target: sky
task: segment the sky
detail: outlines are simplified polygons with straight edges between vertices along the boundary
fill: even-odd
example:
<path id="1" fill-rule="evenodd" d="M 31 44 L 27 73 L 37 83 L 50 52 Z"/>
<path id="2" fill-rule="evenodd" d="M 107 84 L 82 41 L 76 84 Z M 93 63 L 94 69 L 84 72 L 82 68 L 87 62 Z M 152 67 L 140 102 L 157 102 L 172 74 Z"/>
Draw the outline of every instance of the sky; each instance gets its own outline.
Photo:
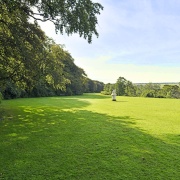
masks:
<path id="1" fill-rule="evenodd" d="M 71 36 L 56 34 L 53 24 L 51 22 L 39 23 L 41 27 L 48 37 L 53 38 L 57 44 L 61 44 L 65 45 L 65 49 L 69 52 L 74 59 L 76 65 L 84 69 L 89 78 L 93 80 L 97 80 L 106 83 L 115 83 L 119 77 L 123 77 L 134 83 L 180 82 L 180 0 L 93 0 L 93 2 L 97 2 L 103 5 L 104 9 L 98 17 L 98 22 L 97 29 L 100 37 L 93 36 L 92 43 L 90 44 L 84 39 L 75 34 Z"/>

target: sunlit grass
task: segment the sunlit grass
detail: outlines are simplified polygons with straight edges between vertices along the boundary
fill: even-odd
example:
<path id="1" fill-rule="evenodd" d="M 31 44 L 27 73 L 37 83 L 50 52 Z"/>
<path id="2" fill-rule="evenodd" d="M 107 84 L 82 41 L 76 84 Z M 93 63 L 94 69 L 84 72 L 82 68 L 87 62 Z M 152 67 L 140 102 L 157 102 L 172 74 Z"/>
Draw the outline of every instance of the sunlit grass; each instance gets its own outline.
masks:
<path id="1" fill-rule="evenodd" d="M 175 99 L 155 99 L 141 98 L 117 97 L 117 101 L 111 101 L 111 97 L 97 94 L 86 94 L 82 96 L 42 98 L 19 99 L 3 101 L 1 109 L 0 122 L 0 179 L 92 179 L 96 180 L 103 179 L 143 179 L 156 179 L 169 179 L 178 180 L 180 176 L 180 154 L 179 156 L 180 148 L 179 144 L 180 136 L 180 101 Z"/>

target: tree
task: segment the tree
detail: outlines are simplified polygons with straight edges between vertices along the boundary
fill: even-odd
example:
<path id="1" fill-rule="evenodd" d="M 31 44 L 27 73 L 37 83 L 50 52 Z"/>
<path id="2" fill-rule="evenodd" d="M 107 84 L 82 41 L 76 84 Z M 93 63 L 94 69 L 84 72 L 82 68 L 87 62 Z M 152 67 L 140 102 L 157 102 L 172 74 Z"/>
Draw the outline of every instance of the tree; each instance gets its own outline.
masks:
<path id="1" fill-rule="evenodd" d="M 35 24 L 29 23 L 27 15 L 18 9 L 10 10 L 1 0 L 0 5 L 0 13 L 1 11 L 0 18 L 0 78 L 1 86 L 8 82 L 13 83 L 11 82 L 21 83 L 22 86 L 24 82 L 30 84 L 36 76 L 36 70 L 38 62 L 40 62 L 39 56 L 43 51 L 43 44 L 42 44 L 45 39 L 45 35 L 43 31 Z"/>
<path id="2" fill-rule="evenodd" d="M 70 54 L 66 51 L 64 51 L 65 55 L 65 56 L 62 61 L 64 65 L 63 72 L 64 76 L 69 80 L 69 82 L 66 86 L 66 90 L 65 94 L 68 95 L 78 95 L 83 94 L 84 90 L 83 85 L 84 87 L 84 80 L 86 77 L 87 76 L 83 69 L 75 65 L 74 60 Z"/>
<path id="3" fill-rule="evenodd" d="M 165 97 L 170 98 L 180 98 L 180 89 L 178 85 L 164 85 L 162 91 L 163 89 L 164 95 Z"/>
<path id="4" fill-rule="evenodd" d="M 68 35 L 77 32 L 90 42 L 93 34 L 99 35 L 98 34 L 95 28 L 97 23 L 97 19 L 95 15 L 99 14 L 102 7 L 99 3 L 94 3 L 90 0 L 58 0 L 54 1 L 42 0 L 1 0 L 0 3 L 0 84 L 1 88 L 0 90 L 5 98 L 14 98 L 28 96 L 46 96 L 55 95 L 59 93 L 63 93 L 68 94 L 66 90 L 73 94 L 82 94 L 84 90 L 84 85 L 86 77 L 84 70 L 75 65 L 73 59 L 69 53 L 65 51 L 62 46 L 57 44 L 52 40 L 45 36 L 45 33 L 40 28 L 37 23 L 38 20 L 43 21 L 52 21 L 55 25 L 56 30 L 60 30 L 61 33 L 66 32 Z M 96 92 L 98 87 L 98 83 L 92 81 L 93 86 L 92 91 Z M 34 18 L 34 23 L 29 21 L 29 17 Z"/>
<path id="5" fill-rule="evenodd" d="M 104 83 L 103 82 L 95 81 L 95 82 L 97 85 L 97 87 L 95 92 L 99 93 L 100 92 L 104 89 Z"/>
<path id="6" fill-rule="evenodd" d="M 104 88 L 104 84 L 105 83 L 94 80 L 88 79 L 90 78 L 85 77 L 83 81 L 83 84 L 84 92 L 89 93 L 100 93 Z"/>
<path id="7" fill-rule="evenodd" d="M 92 42 L 92 35 L 95 34 L 98 38 L 98 33 L 96 29 L 96 25 L 98 24 L 97 18 L 96 16 L 101 13 L 99 12 L 104 9 L 102 5 L 98 3 L 94 3 L 90 0 L 56 0 L 52 1 L 48 0 L 1 0 L 0 6 L 6 6 L 9 12 L 17 11 L 17 9 L 28 16 L 29 18 L 33 18 L 35 22 L 40 21 L 50 21 L 54 23 L 56 32 L 60 32 L 61 34 L 65 33 L 69 35 L 75 33 L 79 33 L 80 37 L 84 37 L 90 43 Z"/>
<path id="8" fill-rule="evenodd" d="M 93 80 L 89 79 L 88 80 L 88 88 L 89 92 L 94 93 L 96 90 L 96 85 Z"/>
<path id="9" fill-rule="evenodd" d="M 125 90 L 125 94 L 128 96 L 136 96 L 136 89 L 132 82 L 128 81 L 127 80 Z"/>
<path id="10" fill-rule="evenodd" d="M 107 95 L 111 95 L 113 89 L 115 89 L 115 84 L 112 84 L 108 83 L 104 85 L 104 88 L 102 92 L 100 93 Z"/>
<path id="11" fill-rule="evenodd" d="M 119 77 L 117 80 L 115 87 L 116 85 L 116 92 L 118 96 L 122 96 L 127 94 L 124 94 L 127 92 L 125 92 L 127 81 L 124 77 Z"/>
<path id="12" fill-rule="evenodd" d="M 142 85 L 143 90 L 142 91 L 141 96 L 146 97 L 155 97 L 160 96 L 159 91 L 160 93 L 160 85 L 151 83 L 149 83 L 145 84 L 143 87 Z"/>
<path id="13" fill-rule="evenodd" d="M 53 42 L 51 42 L 52 44 L 49 43 L 48 46 L 49 46 L 49 50 L 48 50 L 46 58 L 46 62 L 44 62 L 44 73 L 43 73 L 46 78 L 46 80 L 48 83 L 48 84 L 52 85 L 54 89 L 60 89 L 65 91 L 66 87 L 66 84 L 70 83 L 69 79 L 65 77 L 63 67 L 64 69 L 64 66 L 63 61 L 65 57 L 66 59 L 66 54 L 62 48 L 58 45 Z"/>

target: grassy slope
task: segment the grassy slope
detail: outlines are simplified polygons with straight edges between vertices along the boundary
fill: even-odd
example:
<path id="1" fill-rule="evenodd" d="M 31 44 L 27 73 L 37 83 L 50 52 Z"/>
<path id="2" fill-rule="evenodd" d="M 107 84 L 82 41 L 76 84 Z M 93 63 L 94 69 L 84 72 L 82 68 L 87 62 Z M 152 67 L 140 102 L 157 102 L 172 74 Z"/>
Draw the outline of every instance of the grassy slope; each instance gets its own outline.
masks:
<path id="1" fill-rule="evenodd" d="M 180 148 L 179 144 L 180 136 L 180 101 L 175 99 L 154 99 L 140 98 L 118 97 L 116 102 L 111 101 L 111 97 L 99 95 L 86 94 L 82 96 L 22 99 L 3 101 L 0 120 L 0 179 L 92 179 L 96 180 L 103 179 L 143 179 L 154 179 L 171 179 L 178 180 L 180 177 L 180 154 L 179 156 Z"/>

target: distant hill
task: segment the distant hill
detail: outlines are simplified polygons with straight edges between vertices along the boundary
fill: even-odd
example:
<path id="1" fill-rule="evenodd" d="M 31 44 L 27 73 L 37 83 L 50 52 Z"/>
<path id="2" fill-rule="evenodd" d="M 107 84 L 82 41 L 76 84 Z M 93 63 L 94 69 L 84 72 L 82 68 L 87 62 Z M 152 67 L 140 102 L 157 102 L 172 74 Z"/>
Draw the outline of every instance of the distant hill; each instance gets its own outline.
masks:
<path id="1" fill-rule="evenodd" d="M 179 85 L 180 83 L 180 82 L 157 82 L 155 83 L 151 82 L 152 84 L 165 85 Z M 150 83 L 132 83 L 135 85 L 145 85 Z"/>

